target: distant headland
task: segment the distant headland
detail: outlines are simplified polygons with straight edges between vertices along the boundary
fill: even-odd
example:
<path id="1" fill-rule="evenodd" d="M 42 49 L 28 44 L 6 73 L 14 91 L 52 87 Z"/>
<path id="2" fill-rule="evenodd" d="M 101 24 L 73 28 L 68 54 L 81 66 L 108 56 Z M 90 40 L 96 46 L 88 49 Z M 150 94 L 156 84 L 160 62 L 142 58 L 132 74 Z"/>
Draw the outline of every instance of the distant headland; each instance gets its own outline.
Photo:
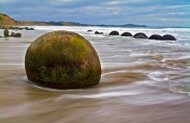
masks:
<path id="1" fill-rule="evenodd" d="M 149 27 L 145 25 L 142 25 L 131 24 L 117 25 L 108 25 L 104 24 L 100 25 L 86 24 L 82 24 L 74 22 L 58 21 L 60 22 L 52 21 L 47 22 L 39 21 L 18 21 L 7 15 L 2 13 L 0 13 L 0 26 L 95 26 L 110 27 Z"/>

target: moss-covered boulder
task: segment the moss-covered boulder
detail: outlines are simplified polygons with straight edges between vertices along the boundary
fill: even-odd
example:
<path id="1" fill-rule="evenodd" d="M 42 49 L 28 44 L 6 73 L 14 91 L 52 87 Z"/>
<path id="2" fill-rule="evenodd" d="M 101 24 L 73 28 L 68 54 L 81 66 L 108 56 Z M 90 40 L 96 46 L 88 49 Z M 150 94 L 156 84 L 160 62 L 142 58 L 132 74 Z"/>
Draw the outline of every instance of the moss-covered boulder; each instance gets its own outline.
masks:
<path id="1" fill-rule="evenodd" d="M 25 58 L 25 67 L 27 76 L 29 80 L 35 83 L 46 87 L 62 89 L 66 89 L 85 88 L 98 84 L 100 80 L 101 76 L 101 67 L 99 59 L 97 54 L 95 50 L 91 44 L 84 38 L 76 33 L 64 31 L 57 31 L 55 32 L 51 32 L 41 36 L 33 42 L 32 42 L 27 51 Z"/>
<path id="2" fill-rule="evenodd" d="M 9 37 L 9 33 L 8 29 L 5 29 L 4 32 L 4 37 Z"/>

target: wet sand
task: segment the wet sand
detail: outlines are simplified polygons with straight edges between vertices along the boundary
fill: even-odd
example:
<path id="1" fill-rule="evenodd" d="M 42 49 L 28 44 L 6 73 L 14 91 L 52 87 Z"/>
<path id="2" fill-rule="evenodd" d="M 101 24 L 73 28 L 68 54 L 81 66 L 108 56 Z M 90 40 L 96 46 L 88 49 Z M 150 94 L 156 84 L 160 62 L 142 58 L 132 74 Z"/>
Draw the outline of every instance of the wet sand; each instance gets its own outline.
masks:
<path id="1" fill-rule="evenodd" d="M 100 57 L 102 65 L 102 76 L 100 84 L 94 87 L 88 89 L 70 90 L 59 90 L 49 89 L 37 86 L 28 81 L 24 69 L 24 58 L 26 50 L 30 43 L 37 37 L 48 31 L 32 31 L 29 33 L 23 31 L 24 37 L 20 39 L 14 38 L 0 39 L 0 123 L 53 123 L 73 123 L 77 122 L 82 123 L 87 123 L 91 122 L 100 123 L 127 123 L 189 123 L 190 119 L 189 115 L 190 111 L 190 98 L 189 94 L 190 90 L 190 50 L 186 47 L 177 44 L 177 42 L 160 42 L 144 40 L 138 40 L 129 38 L 102 36 L 96 37 L 96 35 L 78 32 L 91 42 L 96 49 Z"/>

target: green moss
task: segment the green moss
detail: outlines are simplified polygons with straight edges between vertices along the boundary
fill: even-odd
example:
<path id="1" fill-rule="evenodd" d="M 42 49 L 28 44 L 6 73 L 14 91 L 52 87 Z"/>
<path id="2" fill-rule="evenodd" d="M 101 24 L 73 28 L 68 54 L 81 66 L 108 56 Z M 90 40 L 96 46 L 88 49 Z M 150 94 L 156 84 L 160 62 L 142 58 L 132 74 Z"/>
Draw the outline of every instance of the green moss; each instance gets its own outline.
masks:
<path id="1" fill-rule="evenodd" d="M 26 71 L 29 80 L 36 82 L 38 84 L 50 87 L 67 89 L 70 88 L 82 88 L 91 86 L 99 83 L 100 78 L 101 74 L 101 68 L 99 59 L 96 52 L 90 43 L 80 35 L 71 32 L 61 31 L 53 32 L 42 36 L 32 43 L 28 49 L 26 55 L 25 63 Z"/>

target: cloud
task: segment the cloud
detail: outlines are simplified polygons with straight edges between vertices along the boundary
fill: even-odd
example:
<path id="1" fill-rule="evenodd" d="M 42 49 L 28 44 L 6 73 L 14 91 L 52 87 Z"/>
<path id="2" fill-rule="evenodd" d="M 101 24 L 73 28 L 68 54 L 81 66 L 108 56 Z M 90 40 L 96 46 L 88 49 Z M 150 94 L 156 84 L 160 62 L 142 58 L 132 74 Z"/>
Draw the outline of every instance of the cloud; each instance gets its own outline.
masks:
<path id="1" fill-rule="evenodd" d="M 67 4 L 79 2 L 81 0 L 50 0 L 47 2 L 51 5 L 58 5 Z"/>
<path id="2" fill-rule="evenodd" d="M 0 0 L 0 3 L 5 3 L 10 1 L 4 0 Z"/>
<path id="3" fill-rule="evenodd" d="M 189 10 L 190 12 L 190 4 L 185 4 L 189 2 L 187 0 L 183 0 L 175 2 L 170 0 L 164 0 L 166 1 L 160 0 L 98 0 L 94 1 L 86 0 L 42 0 L 38 1 L 34 0 L 35 1 L 29 0 L 0 0 L 0 11 L 9 14 L 14 18 L 18 20 L 33 20 L 48 21 L 53 20 L 58 21 L 63 20 L 70 21 L 74 21 L 82 23 L 105 24 L 121 24 L 130 23 L 160 25 L 164 24 L 166 25 L 175 22 L 174 20 L 183 22 L 183 20 L 188 20 L 190 17 Z M 185 23 L 178 23 L 182 25 Z"/>
<path id="4" fill-rule="evenodd" d="M 75 2 L 80 0 L 54 0 L 54 2 Z"/>
<path id="5" fill-rule="evenodd" d="M 4 3 L 2 4 L 9 3 L 12 1 L 17 1 L 15 0 L 0 0 L 0 4 Z"/>
<path id="6" fill-rule="evenodd" d="M 182 8 L 189 8 L 190 6 L 190 5 L 175 5 L 171 6 L 167 6 L 166 8 L 170 9 L 171 8 L 175 9 Z"/>
<path id="7" fill-rule="evenodd" d="M 123 4 L 136 3 L 147 2 L 152 0 L 110 0 L 108 1 L 107 1 L 103 4 L 110 5 L 119 5 Z"/>

